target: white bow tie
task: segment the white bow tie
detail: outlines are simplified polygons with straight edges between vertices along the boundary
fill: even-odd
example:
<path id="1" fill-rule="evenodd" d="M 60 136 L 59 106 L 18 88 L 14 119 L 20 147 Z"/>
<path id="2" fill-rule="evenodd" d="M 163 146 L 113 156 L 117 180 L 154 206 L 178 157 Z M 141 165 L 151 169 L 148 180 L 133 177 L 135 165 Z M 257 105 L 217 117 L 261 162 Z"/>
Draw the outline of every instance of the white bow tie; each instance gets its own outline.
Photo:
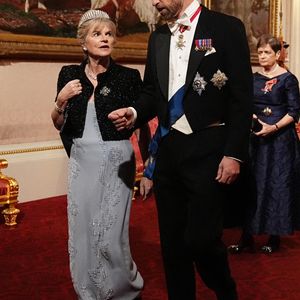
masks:
<path id="1" fill-rule="evenodd" d="M 176 32 L 180 28 L 183 26 L 184 28 L 185 26 L 187 31 L 188 30 L 191 28 L 191 23 L 189 18 L 187 16 L 186 18 L 182 18 L 177 20 L 174 22 L 168 24 L 171 32 L 172 34 Z"/>

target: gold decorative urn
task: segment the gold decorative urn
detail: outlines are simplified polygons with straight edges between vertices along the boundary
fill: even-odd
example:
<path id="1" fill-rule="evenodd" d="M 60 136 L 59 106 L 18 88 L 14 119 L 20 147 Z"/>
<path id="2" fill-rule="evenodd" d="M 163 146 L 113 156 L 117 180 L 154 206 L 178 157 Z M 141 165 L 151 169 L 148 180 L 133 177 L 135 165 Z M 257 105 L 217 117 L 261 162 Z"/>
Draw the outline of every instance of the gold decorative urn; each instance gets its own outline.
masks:
<path id="1" fill-rule="evenodd" d="M 2 169 L 7 168 L 8 164 L 7 160 L 3 159 L 0 159 L 0 205 L 4 206 L 2 213 L 4 216 L 5 221 L 5 225 L 9 226 L 13 226 L 17 224 L 16 220 L 17 216 L 20 211 L 20 210 L 15 207 L 15 204 L 18 202 L 19 186 L 16 180 L 15 179 L 4 175 L 1 171 Z"/>

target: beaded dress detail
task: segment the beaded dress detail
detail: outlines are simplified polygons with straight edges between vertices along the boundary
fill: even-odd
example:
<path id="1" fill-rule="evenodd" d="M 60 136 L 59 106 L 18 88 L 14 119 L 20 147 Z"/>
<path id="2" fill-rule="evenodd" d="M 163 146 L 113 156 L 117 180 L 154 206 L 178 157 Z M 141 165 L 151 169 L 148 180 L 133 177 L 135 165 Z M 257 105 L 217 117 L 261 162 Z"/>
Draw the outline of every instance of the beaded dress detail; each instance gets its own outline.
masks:
<path id="1" fill-rule="evenodd" d="M 143 279 L 139 273 L 130 253 L 128 228 L 132 196 L 132 188 L 135 171 L 135 163 L 133 150 L 129 140 L 113 141 L 103 141 L 97 120 L 94 102 L 89 102 L 84 130 L 82 138 L 74 138 L 69 164 L 68 215 L 70 268 L 74 287 L 80 300 L 131 300 L 138 296 L 143 286 Z"/>

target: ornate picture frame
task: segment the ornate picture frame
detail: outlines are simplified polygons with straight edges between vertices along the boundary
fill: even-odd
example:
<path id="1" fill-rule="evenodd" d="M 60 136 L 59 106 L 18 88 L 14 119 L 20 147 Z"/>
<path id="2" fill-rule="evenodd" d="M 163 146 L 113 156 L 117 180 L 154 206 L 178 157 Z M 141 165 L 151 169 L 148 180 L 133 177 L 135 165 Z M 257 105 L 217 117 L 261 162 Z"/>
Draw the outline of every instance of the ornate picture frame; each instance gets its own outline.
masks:
<path id="1" fill-rule="evenodd" d="M 62 61 L 74 61 L 81 60 L 83 56 L 81 48 L 75 38 L 58 38 L 29 35 L 9 34 L 0 34 L 0 58 L 15 59 L 24 59 Z M 120 62 L 129 62 L 136 63 L 145 61 L 147 50 L 147 42 L 137 42 L 119 41 L 114 49 L 113 58 Z"/>
<path id="2" fill-rule="evenodd" d="M 8 33 L 0 33 L 0 59 L 17 59 L 63 61 L 76 61 L 82 59 L 82 52 L 76 38 L 64 38 L 35 35 L 18 34 Z M 240 17 L 246 27 L 251 53 L 251 60 L 253 64 L 257 64 L 257 56 L 253 41 L 251 41 L 251 27 L 256 23 L 263 24 L 263 29 L 261 33 L 265 33 L 269 32 L 277 36 L 278 30 L 279 0 L 258 0 L 246 1 L 224 0 L 204 0 L 203 3 L 209 8 L 221 11 L 220 5 L 223 5 L 222 12 L 228 13 Z M 149 34 L 145 33 L 142 40 L 130 39 L 126 36 L 119 38 L 113 56 L 117 60 L 122 62 L 144 63 L 147 51 L 147 42 Z M 234 10 L 235 5 L 244 10 L 242 15 L 234 13 L 239 9 Z M 255 4 L 258 9 L 254 12 Z M 253 20 L 249 21 L 250 16 Z M 254 34 L 254 41 L 256 37 Z"/>
<path id="3" fill-rule="evenodd" d="M 208 8 L 235 16 L 241 19 L 245 25 L 248 41 L 250 49 L 251 59 L 252 64 L 256 65 L 258 62 L 256 50 L 256 42 L 258 37 L 263 34 L 268 33 L 278 36 L 279 24 L 279 0 L 253 0 L 249 1 L 229 0 L 205 0 L 204 3 Z"/>
<path id="4" fill-rule="evenodd" d="M 76 2 L 68 0 L 52 1 L 50 7 L 50 2 L 42 1 L 15 1 L 12 3 L 4 0 L 0 0 L 0 59 L 7 59 L 45 60 L 58 61 L 77 61 L 82 59 L 83 53 L 76 37 L 75 39 L 78 21 L 81 15 L 90 8 L 88 5 L 89 1 L 83 1 Z M 118 27 L 117 42 L 113 54 L 113 58 L 119 61 L 134 62 L 144 62 L 146 57 L 147 45 L 149 34 L 146 21 L 139 18 L 138 8 L 134 8 L 133 3 L 132 6 L 126 6 L 126 11 L 122 10 L 123 13 L 121 23 Z M 116 12 L 112 10 L 109 1 L 97 1 L 108 4 L 100 8 L 108 12 L 114 21 Z M 32 7 L 26 8 L 26 2 L 31 3 Z M 156 10 L 152 6 L 150 0 L 148 1 L 152 11 Z M 86 3 L 82 7 L 80 3 Z M 96 1 L 90 1 L 92 3 L 98 2 Z"/>

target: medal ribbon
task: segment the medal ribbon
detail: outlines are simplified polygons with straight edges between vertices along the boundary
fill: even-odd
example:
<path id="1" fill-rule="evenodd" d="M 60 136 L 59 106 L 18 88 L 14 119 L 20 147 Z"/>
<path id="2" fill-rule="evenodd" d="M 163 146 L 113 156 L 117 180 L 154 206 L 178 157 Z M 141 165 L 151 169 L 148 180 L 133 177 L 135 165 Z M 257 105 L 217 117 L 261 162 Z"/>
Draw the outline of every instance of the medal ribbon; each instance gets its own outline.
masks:
<path id="1" fill-rule="evenodd" d="M 191 17 L 190 20 L 191 24 L 192 23 L 194 19 L 198 16 L 202 9 L 202 8 L 200 5 L 198 8 Z M 184 25 L 180 25 L 179 29 L 180 33 L 183 33 L 188 27 L 189 26 Z"/>

